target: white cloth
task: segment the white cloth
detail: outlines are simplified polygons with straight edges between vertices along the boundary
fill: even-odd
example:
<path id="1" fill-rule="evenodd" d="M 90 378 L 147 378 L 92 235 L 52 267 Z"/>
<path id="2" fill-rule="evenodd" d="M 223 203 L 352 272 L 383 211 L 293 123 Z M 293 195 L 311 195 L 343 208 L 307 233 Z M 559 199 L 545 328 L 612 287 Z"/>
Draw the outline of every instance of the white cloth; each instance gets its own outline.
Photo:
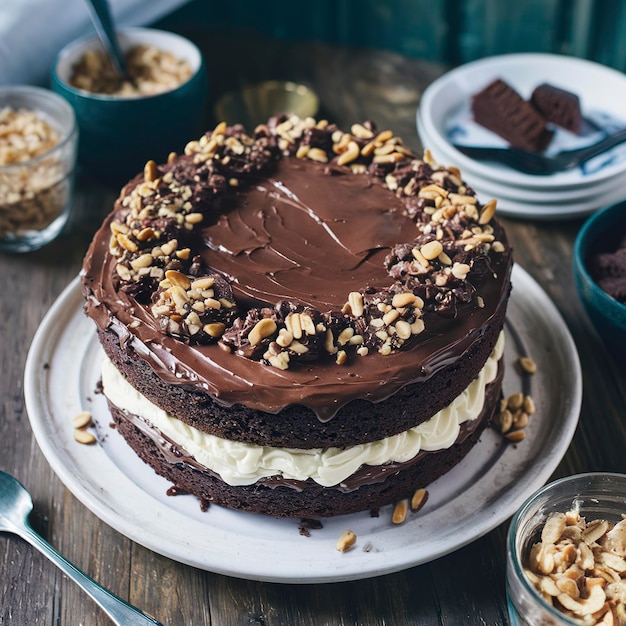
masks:
<path id="1" fill-rule="evenodd" d="M 66 44 L 79 37 L 97 33 L 91 21 L 85 0 L 0 0 L 0 85 L 15 84 L 35 84 L 45 86 L 49 84 L 50 67 L 56 55 Z M 143 26 L 148 25 L 184 4 L 187 0 L 108 0 L 117 26 Z"/>

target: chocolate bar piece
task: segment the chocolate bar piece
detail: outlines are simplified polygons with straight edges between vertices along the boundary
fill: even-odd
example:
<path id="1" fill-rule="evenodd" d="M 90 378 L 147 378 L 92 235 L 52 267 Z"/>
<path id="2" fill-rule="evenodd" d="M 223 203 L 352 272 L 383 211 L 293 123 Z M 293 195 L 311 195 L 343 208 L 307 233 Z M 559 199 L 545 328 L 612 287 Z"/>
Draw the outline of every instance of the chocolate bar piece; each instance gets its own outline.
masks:
<path id="1" fill-rule="evenodd" d="M 580 132 L 581 122 L 582 118 L 581 113 L 579 97 L 575 94 L 552 85 L 545 83 L 535 88 L 531 97 L 531 102 L 547 121 L 551 122 L 556 125 L 577 134 Z"/>
<path id="2" fill-rule="evenodd" d="M 471 105 L 474 119 L 477 123 L 499 135 L 513 146 L 527 150 L 540 152 L 546 149 L 552 138 L 553 132 L 547 128 L 545 119 L 539 114 L 532 104 L 523 99 L 516 91 L 501 79 L 496 79 L 481 91 L 473 96 Z"/>

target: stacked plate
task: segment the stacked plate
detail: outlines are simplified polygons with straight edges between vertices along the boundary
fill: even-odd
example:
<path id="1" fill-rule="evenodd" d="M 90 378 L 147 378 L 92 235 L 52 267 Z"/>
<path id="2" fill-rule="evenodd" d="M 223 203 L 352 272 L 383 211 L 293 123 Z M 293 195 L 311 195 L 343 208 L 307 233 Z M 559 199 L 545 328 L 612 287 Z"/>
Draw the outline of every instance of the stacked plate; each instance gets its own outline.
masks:
<path id="1" fill-rule="evenodd" d="M 626 76 L 620 72 L 590 61 L 551 54 L 512 54 L 487 58 L 461 66 L 437 79 L 424 92 L 417 114 L 417 128 L 423 147 L 429 150 L 440 164 L 460 167 L 464 179 L 476 192 L 481 201 L 497 198 L 498 214 L 525 219 L 563 219 L 585 215 L 626 198 L 626 143 L 612 149 L 574 169 L 549 175 L 534 175 L 523 173 L 498 162 L 473 160 L 457 149 L 455 145 L 494 147 L 509 147 L 504 139 L 473 122 L 470 106 L 472 97 L 496 78 L 501 78 L 527 100 L 538 84 L 548 83 L 579 95 L 584 121 L 580 136 L 556 127 L 547 155 L 592 144 L 626 125 Z"/>

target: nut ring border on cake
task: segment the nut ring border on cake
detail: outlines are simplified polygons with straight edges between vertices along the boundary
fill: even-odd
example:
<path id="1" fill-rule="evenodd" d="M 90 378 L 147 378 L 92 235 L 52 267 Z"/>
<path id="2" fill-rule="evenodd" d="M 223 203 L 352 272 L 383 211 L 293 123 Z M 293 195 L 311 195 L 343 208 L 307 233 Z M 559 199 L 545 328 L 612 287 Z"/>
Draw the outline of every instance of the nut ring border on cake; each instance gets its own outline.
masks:
<path id="1" fill-rule="evenodd" d="M 147 397 L 197 429 L 229 439 L 283 447 L 345 447 L 408 430 L 447 405 L 470 383 L 488 358 L 503 324 L 510 288 L 511 256 L 504 232 L 494 218 L 495 200 L 481 206 L 472 190 L 461 181 L 458 169 L 437 167 L 427 152 L 421 162 L 386 130 L 379 134 L 371 124 L 355 125 L 335 143 L 336 127 L 321 122 L 301 128 L 298 136 L 291 134 L 284 115 L 255 130 L 253 141 L 238 127 L 219 126 L 196 142 L 190 142 L 182 156 L 173 155 L 162 167 L 149 160 L 142 175 L 124 187 L 114 210 L 92 242 L 82 270 L 87 314 L 95 318 L 104 350 L 131 383 Z M 273 159 L 287 157 L 329 163 L 378 180 L 403 202 L 406 211 L 417 226 L 414 242 L 397 243 L 384 262 L 392 281 L 388 289 L 373 293 L 367 286 L 345 295 L 347 300 L 341 311 L 318 312 L 296 302 L 240 312 L 227 282 L 199 262 L 193 251 L 194 231 L 217 196 L 245 183 L 249 175 L 261 175 Z M 498 266 L 496 303 L 489 301 L 489 314 L 471 334 L 462 356 L 401 385 L 382 397 L 350 398 L 325 420 L 304 402 L 286 403 L 280 410 L 264 411 L 242 402 L 224 403 L 191 380 L 161 381 L 148 347 L 133 335 L 138 319 L 124 322 L 108 310 L 108 302 L 99 300 L 98 284 L 92 273 L 96 253 L 118 259 L 114 269 L 119 290 L 149 308 L 164 338 L 192 346 L 215 343 L 236 353 L 233 357 L 257 360 L 264 367 L 289 369 L 299 356 L 323 344 L 322 357 L 312 351 L 314 368 L 316 359 L 335 355 L 337 366 L 379 351 L 379 359 L 416 344 L 416 338 L 435 317 L 485 307 L 478 288 L 493 270 L 492 262 Z M 200 282 L 209 294 L 201 305 L 212 302 L 209 317 L 191 319 L 189 305 L 184 311 L 176 300 L 191 303 L 189 295 Z M 233 495 L 223 500 L 224 505 L 268 512 L 266 504 L 241 507 Z M 165 215 L 150 213 L 152 197 L 164 199 Z M 361 500 L 359 505 L 338 505 L 335 511 L 359 510 L 374 505 Z M 377 156 L 368 147 L 383 135 L 385 153 Z M 158 244 L 154 277 L 147 250 Z M 97 248 L 108 228 L 111 234 L 107 253 Z M 204 187 L 197 173 L 189 186 L 184 185 L 189 171 L 204 172 Z M 118 426 L 129 441 L 137 438 L 121 419 Z M 312 330 L 302 331 L 293 321 L 306 317 Z M 307 509 L 313 515 L 324 515 L 321 501 Z M 390 490 L 398 498 L 407 485 Z M 388 332 L 374 333 L 372 321 Z M 440 472 L 448 471 L 470 447 Z M 274 510 L 269 514 L 298 515 L 292 512 Z M 163 473 L 151 452 L 153 469 Z M 171 210 L 171 197 L 183 199 Z M 487 423 L 486 418 L 476 425 L 479 433 Z M 315 144 L 333 138 L 325 149 Z M 421 484 L 415 475 L 412 489 Z M 490 414 L 497 402 L 483 411 Z M 426 274 L 425 283 L 415 277 Z M 422 458 L 436 458 L 434 452 Z M 199 489 L 192 490 L 206 500 Z"/>
<path id="2" fill-rule="evenodd" d="M 379 157 L 375 156 L 371 160 L 371 167 L 378 168 L 384 167 L 383 174 L 391 168 L 392 173 L 385 175 L 385 183 L 392 192 L 394 181 L 398 181 L 397 175 L 398 169 L 397 163 L 401 165 L 407 163 L 420 163 L 414 160 L 406 150 L 402 150 L 402 152 L 396 152 L 391 155 L 384 155 Z M 116 225 L 116 221 L 112 221 L 110 225 L 113 235 L 111 241 L 111 249 L 115 254 L 119 255 L 121 249 L 121 254 L 122 256 L 130 254 L 131 258 L 131 265 L 133 260 L 139 261 L 142 259 L 136 257 L 140 256 L 148 256 L 146 255 L 140 255 L 141 249 L 137 252 L 138 245 L 131 240 L 129 240 L 128 229 L 126 226 L 122 231 L 122 225 Z M 409 190 L 411 183 L 415 183 L 415 179 L 411 179 L 405 186 L 402 191 L 402 193 L 396 190 L 396 195 L 403 197 L 406 201 L 408 206 L 412 200 L 415 200 L 416 190 L 419 191 L 417 201 L 417 206 L 421 202 L 423 208 L 428 206 L 429 200 L 424 200 L 424 198 L 433 197 L 431 189 L 438 186 L 427 184 L 425 189 L 421 188 L 414 184 L 412 190 Z M 471 208 L 475 212 L 474 218 L 476 224 L 484 224 L 488 225 L 492 221 L 493 211 L 495 208 L 495 202 L 493 201 L 483 206 L 479 216 L 476 206 L 466 205 L 461 205 L 461 208 L 457 207 L 458 211 L 457 212 L 454 206 L 445 209 L 441 208 L 435 212 L 435 209 L 431 209 L 435 214 L 451 210 L 452 208 L 452 213 L 459 212 L 460 210 L 467 211 Z M 139 189 L 139 196 L 149 195 L 154 192 L 149 188 L 147 194 L 145 193 L 145 189 L 142 188 L 140 179 L 137 179 L 129 184 L 123 191 L 118 202 L 116 215 L 118 215 L 120 210 L 125 211 L 121 207 L 126 204 L 131 204 L 138 197 L 132 198 L 131 195 Z M 146 166 L 146 170 L 144 173 L 144 181 L 146 184 L 151 183 L 153 188 L 158 184 L 160 180 L 159 175 L 164 179 L 167 175 L 167 168 L 163 170 L 163 168 L 159 169 L 154 162 L 149 162 Z M 90 283 L 90 278 L 87 271 L 84 275 L 83 290 L 88 300 L 92 297 L 93 289 Z M 478 234 L 477 236 L 464 239 L 461 243 L 467 248 L 477 249 L 479 245 L 483 245 L 482 241 L 474 242 L 471 241 L 478 239 Z M 304 146 L 304 139 L 298 145 L 297 142 L 294 146 L 290 146 L 289 149 L 291 152 L 287 151 L 287 154 L 299 158 L 299 154 L 303 146 L 308 147 L 309 146 Z M 452 191 L 457 191 L 464 193 L 472 194 L 471 190 L 468 190 L 464 185 L 461 190 L 461 182 L 458 178 L 451 184 L 456 184 L 457 188 L 452 187 Z M 456 172 L 450 169 L 445 172 L 446 176 L 442 180 L 447 186 L 452 179 L 457 176 Z M 206 133 L 208 134 L 202 138 L 208 140 L 203 143 L 210 146 L 214 141 L 214 137 L 218 132 L 217 128 L 212 134 Z M 355 125 L 358 130 L 355 131 L 355 126 L 352 130 L 361 135 L 365 132 L 369 132 L 372 136 L 374 131 L 369 131 L 366 127 L 359 125 Z M 119 333 L 120 337 L 120 348 L 123 350 L 128 349 L 126 345 L 126 340 L 123 336 L 124 332 L 123 328 Z M 187 220 L 191 216 L 193 216 L 192 226 L 202 220 L 200 218 L 196 219 L 197 213 L 191 212 L 193 213 L 185 215 L 184 219 Z M 219 130 L 218 139 L 221 137 L 223 139 L 229 130 L 223 125 Z M 493 222 L 497 233 L 502 240 L 506 243 L 505 235 L 500 230 L 497 223 Z M 500 279 L 506 282 L 511 265 L 509 257 L 508 262 L 508 268 L 505 262 L 504 269 L 505 267 L 504 273 L 508 275 Z M 142 241 L 146 238 L 141 235 L 144 233 L 151 230 L 151 228 L 143 228 L 137 235 L 137 239 Z M 461 198 L 461 202 L 473 202 L 477 205 L 475 197 L 468 196 Z M 441 274 L 447 271 L 448 273 L 445 277 L 451 277 L 454 272 L 454 268 L 452 268 L 452 272 L 450 272 L 450 268 L 446 267 L 439 273 Z M 426 237 L 427 240 L 426 245 L 431 245 L 434 241 L 434 235 L 430 234 Z M 413 249 L 412 251 L 416 258 L 422 258 L 422 263 L 424 260 L 419 250 Z M 384 161 L 384 165 L 377 163 L 377 159 L 389 159 L 389 156 L 396 157 L 401 157 L 398 159 L 396 158 Z M 351 308 L 350 304 L 351 298 L 349 298 L 347 305 L 349 314 L 353 313 L 354 304 Z M 179 158 L 174 158 L 169 160 L 168 166 L 169 165 L 178 163 Z M 489 234 L 485 235 L 481 235 L 481 237 L 487 237 L 487 243 L 490 237 L 492 242 L 495 238 L 494 235 Z M 266 132 L 261 134 L 261 139 L 269 141 L 267 137 L 268 130 L 266 128 Z M 345 159 L 345 153 L 341 153 L 337 161 L 338 163 Z M 396 291 L 406 292 L 408 288 L 406 286 L 397 288 Z M 444 193 L 444 189 L 438 188 L 433 192 L 436 194 Z M 284 122 L 278 123 L 279 119 L 275 123 L 275 127 L 277 131 Z M 115 269 L 119 274 L 122 264 L 119 261 Z M 442 405 L 446 404 L 448 400 L 451 400 L 453 396 L 451 396 L 442 400 Z M 235 128 L 233 131 L 235 134 L 239 133 L 237 136 L 241 137 L 241 131 Z M 500 243 L 501 248 L 498 252 L 504 251 L 506 247 L 496 240 L 496 243 Z M 504 302 L 508 296 L 508 292 L 501 295 Z M 483 353 L 484 360 L 488 354 L 489 350 L 485 349 Z M 402 281 L 396 278 L 395 283 L 392 283 L 392 287 Z M 481 364 L 477 363 L 475 366 L 475 371 L 477 372 Z M 365 167 L 361 164 L 353 165 L 350 167 Z M 310 154 L 315 148 L 309 148 L 308 153 L 310 159 Z M 234 136 L 230 136 L 225 141 L 226 144 Z M 388 131 L 384 131 L 377 136 L 383 136 Z M 352 137 L 347 132 L 342 137 Z M 203 142 L 189 142 L 191 143 L 200 145 Z M 365 150 L 369 144 L 365 144 L 362 150 Z M 425 163 L 421 163 L 420 167 L 426 167 Z M 437 290 L 432 287 L 427 288 L 432 291 Z M 447 263 L 451 266 L 452 262 L 448 259 Z M 252 153 L 256 145 L 256 142 L 252 147 Z M 130 283 L 132 288 L 132 280 L 129 280 L 127 284 Z M 425 193 L 426 191 L 430 192 L 430 197 Z M 118 357 L 117 362 L 121 364 L 121 360 Z M 429 270 L 432 270 L 432 266 L 428 265 Z M 403 148 L 400 143 L 398 149 Z M 224 189 L 221 189 L 220 193 L 224 193 Z M 338 131 L 333 131 L 333 136 Z M 453 291 L 448 290 L 448 295 Z M 349 316 L 344 314 L 344 319 Z M 212 158 L 215 158 L 215 154 L 212 154 Z M 491 340 L 495 343 L 495 337 Z M 278 142 L 283 141 L 282 137 Z M 453 300 L 452 305 L 456 306 Z M 255 136 L 259 132 L 255 131 Z M 211 148 L 215 150 L 215 145 Z M 233 179 L 229 182 L 233 184 Z M 130 197 L 130 202 L 126 202 Z M 190 225 L 185 223 L 185 227 Z M 492 234 L 495 229 L 491 229 Z M 421 248 L 425 250 L 425 245 Z M 468 265 L 466 271 L 470 269 Z M 122 289 L 124 289 L 125 285 L 122 285 Z M 358 297 L 359 296 L 358 292 L 355 292 Z M 483 218 L 486 213 L 486 217 L 484 220 Z M 431 262 L 426 261 L 427 265 Z M 449 302 L 446 306 L 450 307 Z M 201 156 L 203 154 L 201 150 L 200 152 Z M 139 205 L 141 208 L 141 199 Z M 390 136 L 388 132 L 386 136 Z M 429 170 L 431 174 L 433 170 Z M 428 211 L 427 207 L 424 211 Z M 417 208 L 413 210 L 417 212 Z M 494 242 L 494 250 L 496 245 Z M 117 252 L 115 252 L 115 248 L 117 248 Z M 440 256 L 448 256 L 443 254 Z M 184 281 L 186 277 L 182 277 Z M 317 149 L 318 153 L 321 150 Z M 188 194 L 191 195 L 191 190 Z M 355 294 L 350 294 L 350 296 L 355 295 Z M 270 139 L 272 136 L 270 132 Z M 166 173 L 162 174 L 164 170 Z M 190 252 L 187 250 L 189 256 Z M 221 160 L 224 161 L 225 157 Z M 238 187 L 238 182 L 237 185 L 233 185 Z M 472 243 L 473 247 L 469 244 Z M 196 158 L 194 157 L 194 163 Z M 320 157 L 316 157 L 317 160 Z M 438 174 L 443 172 L 437 172 Z M 125 212 L 128 212 L 127 208 Z M 112 227 L 116 226 L 116 229 Z M 479 226 L 478 230 L 481 230 Z M 436 263 L 433 260 L 432 263 Z M 377 321 L 376 319 L 371 321 Z M 381 347 L 385 349 L 385 346 Z M 412 192 L 413 196 L 410 195 Z M 316 126 L 314 130 L 318 127 Z M 400 348 L 402 348 L 401 344 Z"/>

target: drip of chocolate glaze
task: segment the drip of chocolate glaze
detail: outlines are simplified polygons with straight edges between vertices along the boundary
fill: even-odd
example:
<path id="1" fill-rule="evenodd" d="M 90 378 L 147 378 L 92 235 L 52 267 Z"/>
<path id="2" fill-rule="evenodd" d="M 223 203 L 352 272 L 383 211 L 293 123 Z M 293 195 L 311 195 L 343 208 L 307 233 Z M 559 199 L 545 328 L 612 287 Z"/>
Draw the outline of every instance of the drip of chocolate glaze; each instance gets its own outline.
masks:
<path id="1" fill-rule="evenodd" d="M 232 204 L 204 228 L 204 260 L 231 281 L 233 291 L 241 302 L 275 306 L 279 298 L 339 310 L 351 291 L 370 286 L 380 288 L 394 281 L 384 271 L 383 260 L 395 243 L 409 240 L 418 233 L 414 222 L 403 212 L 401 200 L 372 177 L 348 173 L 329 177 L 327 168 L 292 158 L 282 158 L 273 173 L 244 194 L 225 195 L 220 201 Z M 131 358 L 143 358 L 164 382 L 207 394 L 226 407 L 236 404 L 274 414 L 291 405 L 303 405 L 314 411 L 322 423 L 332 418 L 341 407 L 358 398 L 380 403 L 406 385 L 423 381 L 462 358 L 506 305 L 509 290 L 510 252 L 492 255 L 494 279 L 483 282 L 479 294 L 485 304 L 483 308 L 469 307 L 450 320 L 428 312 L 423 316 L 426 329 L 412 347 L 384 356 L 373 351 L 365 357 L 355 357 L 342 366 L 331 358 L 283 370 L 223 350 L 217 345 L 190 345 L 163 334 L 147 306 L 140 304 L 130 294 L 116 290 L 112 279 L 116 257 L 109 253 L 111 214 L 95 236 L 83 266 L 87 313 L 101 329 L 115 333 Z"/>

